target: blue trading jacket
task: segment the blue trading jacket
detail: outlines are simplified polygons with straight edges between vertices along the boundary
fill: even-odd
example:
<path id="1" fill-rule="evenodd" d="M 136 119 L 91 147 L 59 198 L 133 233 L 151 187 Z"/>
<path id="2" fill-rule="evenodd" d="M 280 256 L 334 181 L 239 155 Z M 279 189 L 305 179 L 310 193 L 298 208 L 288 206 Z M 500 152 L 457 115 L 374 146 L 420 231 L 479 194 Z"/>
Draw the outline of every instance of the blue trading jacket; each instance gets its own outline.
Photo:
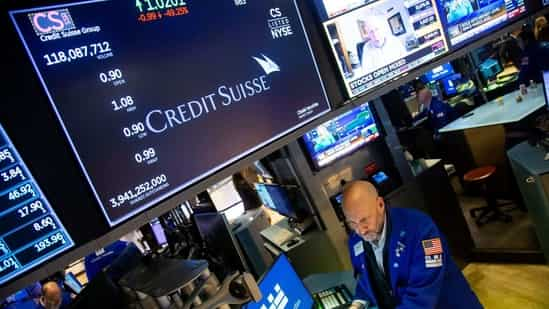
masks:
<path id="1" fill-rule="evenodd" d="M 396 301 L 398 309 L 415 309 L 438 308 L 442 309 L 465 308 L 470 309 L 483 308 L 476 296 L 472 291 L 461 272 L 451 258 L 445 241 L 433 221 L 426 215 L 416 210 L 400 208 L 387 208 L 387 217 L 390 222 L 385 245 L 385 260 L 384 267 L 390 281 L 391 292 Z M 367 300 L 372 306 L 378 303 L 370 285 L 364 249 L 365 243 L 356 233 L 352 233 L 349 242 L 350 256 L 355 273 L 358 277 L 355 299 Z M 441 246 L 437 248 L 436 244 L 440 242 Z"/>
<path id="2" fill-rule="evenodd" d="M 430 126 L 437 132 L 442 128 L 457 118 L 456 112 L 454 110 L 450 105 L 443 102 L 434 97 L 433 97 L 430 105 L 415 117 L 414 119 L 419 119 L 424 117 L 428 117 Z"/>

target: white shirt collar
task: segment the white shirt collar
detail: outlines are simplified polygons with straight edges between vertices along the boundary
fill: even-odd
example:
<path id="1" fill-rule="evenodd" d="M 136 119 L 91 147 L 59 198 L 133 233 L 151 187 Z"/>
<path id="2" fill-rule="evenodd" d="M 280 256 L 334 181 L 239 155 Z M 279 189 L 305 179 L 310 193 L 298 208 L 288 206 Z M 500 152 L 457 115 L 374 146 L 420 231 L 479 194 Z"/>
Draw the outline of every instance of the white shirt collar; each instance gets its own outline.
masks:
<path id="1" fill-rule="evenodd" d="M 384 218 L 385 218 L 383 227 L 382 232 L 380 238 L 377 242 L 377 246 L 374 242 L 369 242 L 374 250 L 384 247 L 386 239 L 387 223 L 387 216 L 385 213 Z"/>

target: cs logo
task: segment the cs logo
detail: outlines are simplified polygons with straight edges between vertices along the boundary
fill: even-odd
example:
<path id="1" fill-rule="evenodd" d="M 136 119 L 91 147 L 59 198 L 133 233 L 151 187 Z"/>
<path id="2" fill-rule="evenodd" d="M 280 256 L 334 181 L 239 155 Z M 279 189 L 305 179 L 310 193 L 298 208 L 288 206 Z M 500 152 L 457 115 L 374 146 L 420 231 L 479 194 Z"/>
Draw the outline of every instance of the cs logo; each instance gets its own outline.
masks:
<path id="1" fill-rule="evenodd" d="M 66 30 L 76 29 L 74 23 L 68 9 L 61 9 L 59 10 L 54 10 L 36 13 L 28 14 L 31 23 L 35 32 L 38 36 Z"/>
<path id="2" fill-rule="evenodd" d="M 282 16 L 282 14 L 280 10 L 280 8 L 271 8 L 269 11 L 271 17 L 273 18 L 277 18 Z"/>

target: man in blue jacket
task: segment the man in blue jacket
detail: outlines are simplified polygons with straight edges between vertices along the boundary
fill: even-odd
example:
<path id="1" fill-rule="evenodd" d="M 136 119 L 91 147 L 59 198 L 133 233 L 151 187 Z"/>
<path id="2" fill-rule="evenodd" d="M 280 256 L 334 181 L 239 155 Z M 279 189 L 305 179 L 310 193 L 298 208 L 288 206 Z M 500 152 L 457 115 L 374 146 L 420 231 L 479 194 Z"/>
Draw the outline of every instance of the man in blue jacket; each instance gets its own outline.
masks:
<path id="1" fill-rule="evenodd" d="M 483 308 L 458 268 L 451 258 L 445 240 L 432 220 L 424 214 L 415 210 L 399 208 L 388 208 L 371 183 L 364 181 L 357 181 L 350 184 L 345 188 L 343 198 L 343 208 L 348 226 L 354 231 L 349 238 L 349 247 L 352 264 L 358 280 L 355 297 L 352 308 L 361 308 L 375 305 L 380 309 L 416 309 L 438 308 L 442 309 L 465 308 L 470 309 Z"/>
<path id="2" fill-rule="evenodd" d="M 431 90 L 422 83 L 418 81 L 414 84 L 419 105 L 424 108 L 416 115 L 414 115 L 414 119 L 417 120 L 426 117 L 428 117 L 429 124 L 434 131 L 434 135 L 438 136 L 438 130 L 442 128 L 457 118 L 459 116 L 450 105 L 441 101 L 435 97 L 433 97 Z"/>

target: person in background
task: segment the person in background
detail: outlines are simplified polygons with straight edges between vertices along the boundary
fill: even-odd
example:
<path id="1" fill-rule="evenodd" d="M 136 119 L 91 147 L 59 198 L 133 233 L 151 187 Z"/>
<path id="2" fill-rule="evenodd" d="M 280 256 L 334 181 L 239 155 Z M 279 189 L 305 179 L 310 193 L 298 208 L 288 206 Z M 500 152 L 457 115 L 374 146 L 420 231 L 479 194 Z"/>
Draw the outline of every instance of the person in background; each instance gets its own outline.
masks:
<path id="1" fill-rule="evenodd" d="M 543 16 L 542 16 L 535 18 L 534 27 L 534 33 L 535 39 L 539 41 L 539 33 L 542 28 L 548 25 L 547 19 Z"/>
<path id="2" fill-rule="evenodd" d="M 518 83 L 519 85 L 529 86 L 531 81 L 536 82 L 541 82 L 541 71 L 549 69 L 549 62 L 547 58 L 549 58 L 549 45 L 540 43 L 536 40 L 533 30 L 526 26 L 519 35 L 523 45 L 523 50 L 520 61 Z M 541 36 L 544 36 L 543 32 Z"/>
<path id="3" fill-rule="evenodd" d="M 402 58 L 407 54 L 404 46 L 400 40 L 393 35 L 387 22 L 380 17 L 372 15 L 368 15 L 357 21 L 360 33 L 363 40 L 357 47 L 358 54 L 360 58 L 361 65 L 365 72 L 371 72 L 385 65 L 387 65 Z"/>
<path id="4" fill-rule="evenodd" d="M 39 299 L 37 308 L 44 309 L 60 309 L 65 308 L 69 305 L 70 301 L 70 296 L 61 289 L 57 282 L 53 281 L 48 281 L 42 285 L 42 294 Z"/>
<path id="5" fill-rule="evenodd" d="M 240 196 L 246 210 L 256 209 L 262 205 L 262 203 L 256 190 L 255 191 L 254 183 L 258 182 L 258 178 L 257 171 L 251 166 L 249 166 L 244 169 L 234 174 L 232 177 L 233 182 L 236 190 Z"/>
<path id="6" fill-rule="evenodd" d="M 354 300 L 350 308 L 364 308 L 375 306 L 380 309 L 478 309 L 482 306 L 457 266 L 452 259 L 445 239 L 431 218 L 419 211 L 403 208 L 388 208 L 372 184 L 365 181 L 356 181 L 346 185 L 343 194 L 343 210 L 347 224 L 353 230 L 348 241 L 351 260 L 357 282 Z"/>
<path id="7" fill-rule="evenodd" d="M 420 80 L 416 80 L 414 86 L 420 109 L 418 113 L 414 114 L 414 121 L 418 120 L 425 117 L 428 117 L 429 125 L 434 131 L 434 138 L 438 140 L 438 130 L 442 128 L 452 121 L 456 119 L 457 117 L 456 113 L 452 107 L 448 104 L 439 100 L 439 99 L 433 96 L 431 90 L 424 85 Z"/>
<path id="8" fill-rule="evenodd" d="M 543 47 L 541 48 L 548 48 L 545 46 L 549 45 L 549 24 L 545 24 L 544 26 L 540 27 L 538 31 L 537 38 L 538 43 Z"/>

